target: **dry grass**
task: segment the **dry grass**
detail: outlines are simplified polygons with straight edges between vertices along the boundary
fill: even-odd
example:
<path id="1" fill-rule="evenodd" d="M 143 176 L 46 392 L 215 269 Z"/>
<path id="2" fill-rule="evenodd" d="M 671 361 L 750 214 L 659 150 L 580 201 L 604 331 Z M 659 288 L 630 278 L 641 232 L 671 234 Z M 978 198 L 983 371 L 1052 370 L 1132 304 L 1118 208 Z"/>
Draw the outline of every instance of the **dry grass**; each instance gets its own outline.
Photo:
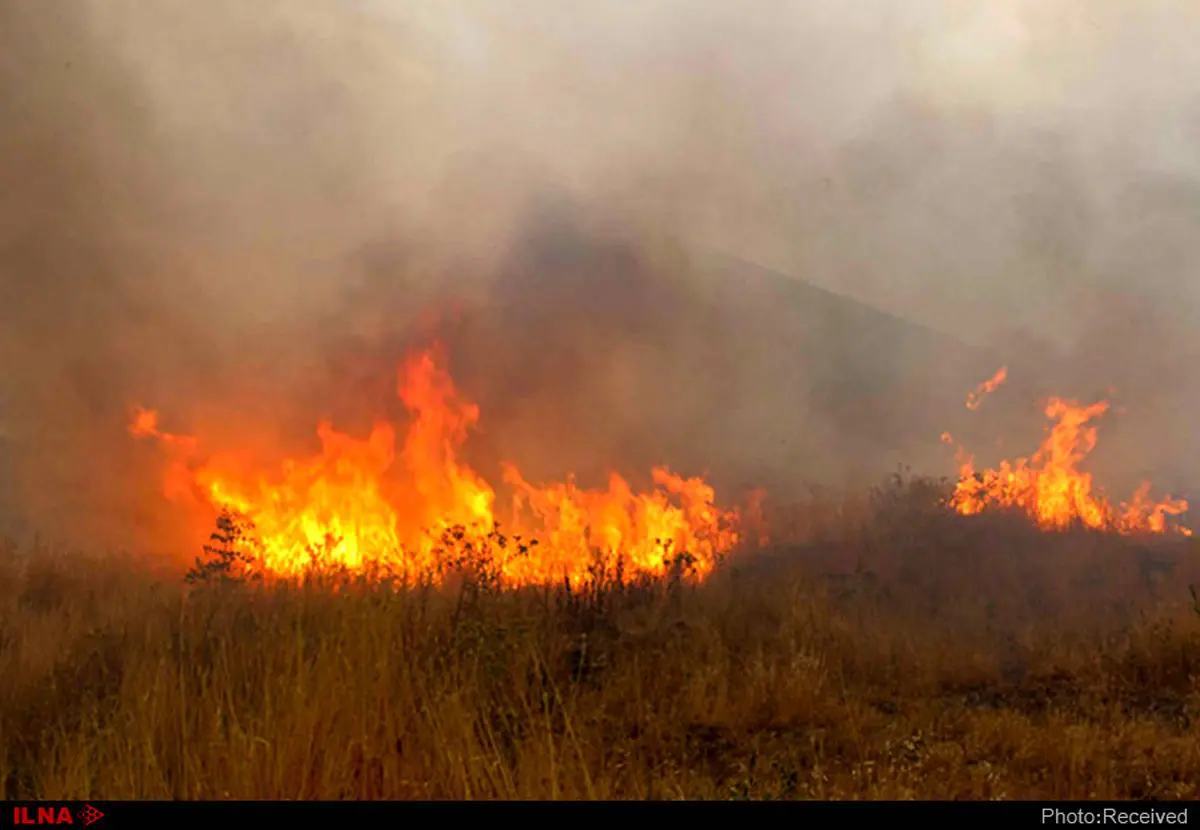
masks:
<path id="1" fill-rule="evenodd" d="M 1200 781 L 1200 748 L 1192 723 L 1200 709 L 1200 621 L 1187 590 L 1197 550 L 1189 543 L 1154 551 L 1131 541 L 1089 534 L 1042 535 L 1013 520 L 969 521 L 928 511 L 906 486 L 829 521 L 807 516 L 809 543 L 738 557 L 704 584 L 611 585 L 591 592 L 390 590 L 366 585 L 235 588 L 187 593 L 179 581 L 156 581 L 134 562 L 8 551 L 0 577 L 0 797 L 45 799 L 706 798 L 1020 799 L 1025 798 L 1194 798 Z"/>

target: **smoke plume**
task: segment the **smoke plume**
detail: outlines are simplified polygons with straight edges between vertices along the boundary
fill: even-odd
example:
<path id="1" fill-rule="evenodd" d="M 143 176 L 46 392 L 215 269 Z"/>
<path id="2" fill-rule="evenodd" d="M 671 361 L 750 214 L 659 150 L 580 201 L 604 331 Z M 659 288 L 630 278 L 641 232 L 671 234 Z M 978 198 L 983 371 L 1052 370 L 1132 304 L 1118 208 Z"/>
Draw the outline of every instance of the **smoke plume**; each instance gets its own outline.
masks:
<path id="1" fill-rule="evenodd" d="M 448 340 L 455 376 L 483 408 L 478 464 L 515 458 L 534 475 L 601 475 L 606 466 L 665 462 L 710 471 L 722 482 L 777 487 L 876 474 L 903 460 L 946 474 L 952 469 L 936 437 L 966 415 L 961 399 L 1002 360 L 1011 364 L 1008 406 L 1039 428 L 1036 395 L 1095 396 L 1115 387 L 1119 407 L 1100 461 L 1115 478 L 1151 476 L 1172 489 L 1194 486 L 1198 449 L 1187 426 L 1197 395 L 1200 168 L 1194 137 L 1200 125 L 1200 14 L 1188 0 L 1056 0 L 742 3 L 458 2 L 450 3 L 110 0 L 66 4 L 13 0 L 0 6 L 0 236 L 1 356 L 0 516 L 16 530 L 123 546 L 139 533 L 156 539 L 156 456 L 124 433 L 132 403 L 154 405 L 181 430 L 246 435 L 283 447 L 311 440 L 316 417 L 332 416 L 350 430 L 395 410 L 395 359 L 431 332 Z M 912 336 L 880 318 L 840 312 L 828 291 L 911 323 Z M 750 262 L 786 274 L 798 293 L 780 292 Z M 745 262 L 717 267 L 718 252 Z"/>

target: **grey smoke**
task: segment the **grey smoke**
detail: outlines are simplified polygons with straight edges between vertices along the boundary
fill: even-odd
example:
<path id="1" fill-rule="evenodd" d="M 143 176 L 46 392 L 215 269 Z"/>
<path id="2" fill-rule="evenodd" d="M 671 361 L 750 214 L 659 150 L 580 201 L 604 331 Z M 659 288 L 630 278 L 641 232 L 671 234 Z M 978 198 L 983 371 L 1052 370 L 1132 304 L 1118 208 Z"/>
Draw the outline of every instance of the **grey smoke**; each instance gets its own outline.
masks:
<path id="1" fill-rule="evenodd" d="M 0 7 L 0 281 L 7 517 L 47 533 L 127 543 L 131 527 L 149 535 L 156 516 L 155 454 L 122 432 L 131 401 L 159 407 L 181 429 L 269 423 L 281 443 L 301 440 L 321 414 L 358 427 L 394 402 L 394 358 L 417 339 L 429 311 L 458 296 L 465 309 L 447 330 L 463 380 L 485 405 L 480 457 L 513 455 L 547 477 L 572 466 L 598 473 L 606 457 L 726 468 L 729 480 L 797 481 L 873 474 L 902 458 L 937 467 L 937 437 L 994 353 L 1013 364 L 1013 383 L 996 401 L 1030 417 L 1021 434 L 1037 437 L 1036 395 L 1093 396 L 1114 385 L 1123 411 L 1106 426 L 1102 463 L 1115 481 L 1149 475 L 1171 488 L 1194 486 L 1197 448 L 1189 429 L 1197 393 L 1200 162 L 1194 142 L 1200 123 L 1200 13 L 1187 1 L 1062 0 L 740 3 L 459 2 L 442 4 L 108 0 L 67 4 L 12 0 Z M 869 391 L 891 374 L 905 378 L 886 403 L 831 404 L 829 388 L 853 345 L 772 354 L 791 322 L 774 300 L 714 292 L 697 274 L 710 250 L 724 251 L 949 335 L 944 351 L 992 350 L 952 371 L 926 367 L 937 348 L 910 351 L 883 343 L 842 374 Z M 891 413 L 908 427 L 903 436 L 875 426 Z"/>

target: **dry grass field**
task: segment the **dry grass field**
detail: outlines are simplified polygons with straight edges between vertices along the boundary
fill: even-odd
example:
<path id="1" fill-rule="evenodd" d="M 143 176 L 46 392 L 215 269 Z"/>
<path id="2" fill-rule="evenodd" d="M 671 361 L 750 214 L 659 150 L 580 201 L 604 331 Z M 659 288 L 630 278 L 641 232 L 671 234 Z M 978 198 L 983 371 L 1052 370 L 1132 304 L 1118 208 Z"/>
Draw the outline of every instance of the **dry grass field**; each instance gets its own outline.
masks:
<path id="1" fill-rule="evenodd" d="M 393 589 L 378 582 L 317 577 L 291 586 L 236 583 L 188 586 L 127 558 L 7 550 L 0 579 L 0 797 L 28 799 L 1188 799 L 1198 795 L 1200 752 L 1193 721 L 1200 713 L 1200 619 L 1188 586 L 1200 582 L 1196 547 L 1188 540 L 1153 543 L 1092 532 L 1040 533 L 1015 516 L 962 518 L 931 507 L 924 484 L 900 481 L 856 505 L 793 509 L 791 535 L 808 540 L 735 555 L 702 584 L 679 578 L 507 591 L 467 568 L 452 585 Z"/>

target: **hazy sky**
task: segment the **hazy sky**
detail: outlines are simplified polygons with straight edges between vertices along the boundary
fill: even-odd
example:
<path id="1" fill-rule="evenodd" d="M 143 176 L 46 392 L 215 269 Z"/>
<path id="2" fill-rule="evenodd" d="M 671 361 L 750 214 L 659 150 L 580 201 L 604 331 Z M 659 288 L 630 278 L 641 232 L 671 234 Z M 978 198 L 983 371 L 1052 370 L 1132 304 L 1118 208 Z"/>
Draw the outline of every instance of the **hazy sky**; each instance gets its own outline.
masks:
<path id="1" fill-rule="evenodd" d="M 949 0 L 758 2 L 733 4 L 548 2 L 360 3 L 110 2 L 90 3 L 86 37 L 124 67 L 153 124 L 146 138 L 163 187 L 155 191 L 173 209 L 142 234 L 188 239 L 189 259 L 209 286 L 253 272 L 274 302 L 318 301 L 330 284 L 350 278 L 343 259 L 355 247 L 389 234 L 450 235 L 461 249 L 500 245 L 532 187 L 559 186 L 598 206 L 712 244 L 979 341 L 1024 325 L 1050 336 L 1073 336 L 1099 287 L 1175 297 L 1190 309 L 1197 298 L 1192 223 L 1200 214 L 1194 194 L 1200 168 L 1193 138 L 1198 121 L 1200 11 L 1186 1 L 1015 0 L 973 5 Z"/>

